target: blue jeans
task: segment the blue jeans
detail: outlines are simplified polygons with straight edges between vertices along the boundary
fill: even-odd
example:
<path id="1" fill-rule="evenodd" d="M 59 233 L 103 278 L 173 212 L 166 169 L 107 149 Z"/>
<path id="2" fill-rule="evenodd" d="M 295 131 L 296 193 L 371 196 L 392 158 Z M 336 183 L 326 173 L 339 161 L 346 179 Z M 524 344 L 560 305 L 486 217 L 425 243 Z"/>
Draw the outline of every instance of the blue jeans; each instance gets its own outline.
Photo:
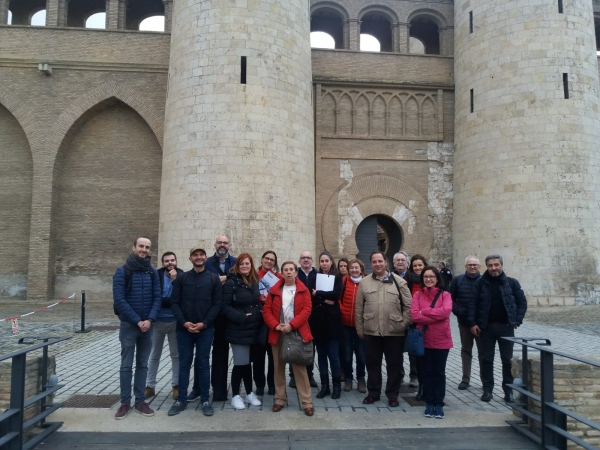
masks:
<path id="1" fill-rule="evenodd" d="M 344 336 L 345 372 L 345 380 L 353 380 L 353 352 L 356 356 L 356 375 L 357 379 L 361 379 L 365 378 L 365 366 L 366 362 L 365 357 L 365 341 L 358 336 L 355 327 L 343 326 Z"/>
<path id="2" fill-rule="evenodd" d="M 211 327 L 200 331 L 199 333 L 192 333 L 186 330 L 177 329 L 177 340 L 180 360 L 179 377 L 179 394 L 178 401 L 186 403 L 189 384 L 190 372 L 194 356 L 194 348 L 196 348 L 196 354 L 197 374 L 199 379 L 200 397 L 202 403 L 209 401 L 210 379 L 210 353 L 215 329 Z"/>
<path id="3" fill-rule="evenodd" d="M 332 340 L 315 341 L 318 354 L 319 371 L 321 378 L 328 378 L 328 360 L 331 366 L 332 378 L 339 378 L 341 375 L 341 368 L 339 358 L 339 339 L 330 339 Z"/>
<path id="4" fill-rule="evenodd" d="M 131 404 L 132 390 L 133 366 L 134 354 L 136 358 L 136 367 L 133 388 L 136 405 L 145 401 L 145 387 L 148 368 L 148 363 L 149 357 L 152 347 L 152 330 L 143 333 L 138 326 L 121 320 L 120 325 L 119 339 L 121 343 L 121 356 L 120 377 L 121 399 L 121 404 Z"/>

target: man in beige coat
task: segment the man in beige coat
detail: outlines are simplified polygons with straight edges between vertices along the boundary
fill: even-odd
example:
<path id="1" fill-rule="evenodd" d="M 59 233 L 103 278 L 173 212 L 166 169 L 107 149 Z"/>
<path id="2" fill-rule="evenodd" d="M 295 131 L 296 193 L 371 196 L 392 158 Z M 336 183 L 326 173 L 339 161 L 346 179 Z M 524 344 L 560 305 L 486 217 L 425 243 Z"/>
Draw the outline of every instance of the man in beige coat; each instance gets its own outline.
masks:
<path id="1" fill-rule="evenodd" d="M 356 303 L 356 326 L 357 334 L 365 339 L 366 365 L 368 377 L 367 384 L 368 394 L 362 404 L 372 404 L 380 399 L 382 383 L 382 358 L 385 353 L 388 376 L 385 393 L 389 400 L 389 407 L 399 407 L 398 397 L 401 381 L 402 354 L 406 331 L 411 324 L 410 317 L 410 308 L 412 297 L 405 281 L 400 277 L 388 271 L 386 259 L 381 252 L 374 252 L 371 256 L 371 266 L 373 270 L 373 274 L 364 278 L 360 283 Z"/>

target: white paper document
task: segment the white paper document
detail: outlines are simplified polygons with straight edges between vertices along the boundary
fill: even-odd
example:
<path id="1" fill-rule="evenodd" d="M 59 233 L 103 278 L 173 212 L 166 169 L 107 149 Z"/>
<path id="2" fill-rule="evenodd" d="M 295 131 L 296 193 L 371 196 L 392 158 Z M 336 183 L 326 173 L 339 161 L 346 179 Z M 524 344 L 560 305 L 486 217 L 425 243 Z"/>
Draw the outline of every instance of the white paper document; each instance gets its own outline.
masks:
<path id="1" fill-rule="evenodd" d="M 333 291 L 334 289 L 335 275 L 330 275 L 320 273 L 316 275 L 316 291 Z"/>
<path id="2" fill-rule="evenodd" d="M 261 280 L 260 279 L 259 285 L 260 295 L 266 296 L 270 290 L 279 280 L 279 279 L 275 274 L 270 271 L 269 270 Z"/>

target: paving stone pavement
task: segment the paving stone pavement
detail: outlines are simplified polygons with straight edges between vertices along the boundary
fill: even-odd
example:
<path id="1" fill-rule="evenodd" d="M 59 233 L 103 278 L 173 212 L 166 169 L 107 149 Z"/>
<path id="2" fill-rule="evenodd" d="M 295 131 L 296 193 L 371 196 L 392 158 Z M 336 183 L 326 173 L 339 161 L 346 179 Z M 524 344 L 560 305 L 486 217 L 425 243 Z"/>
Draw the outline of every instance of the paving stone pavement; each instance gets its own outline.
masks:
<path id="1" fill-rule="evenodd" d="M 120 349 L 117 331 L 98 337 L 91 342 L 71 352 L 61 353 L 57 356 L 57 364 L 59 379 L 67 386 L 57 395 L 56 400 L 64 400 L 74 394 L 119 394 L 118 370 L 120 359 Z M 497 383 L 494 391 L 495 397 L 489 404 L 479 401 L 482 390 L 478 375 L 479 367 L 475 357 L 473 363 L 472 385 L 469 390 L 463 391 L 456 389 L 462 378 L 459 336 L 457 322 L 452 319 L 452 330 L 455 346 L 450 352 L 447 365 L 447 388 L 446 399 L 448 411 L 475 411 L 483 413 L 505 413 L 509 410 L 502 400 L 503 393 L 500 386 L 501 368 L 498 352 L 494 369 Z M 526 323 L 516 331 L 518 336 L 551 338 L 553 348 L 582 356 L 600 355 L 600 336 L 592 336 L 576 331 L 566 330 L 543 324 Z M 313 399 L 316 411 L 336 413 L 337 412 L 366 411 L 374 413 L 389 413 L 410 411 L 423 408 L 419 406 L 413 407 L 402 398 L 398 408 L 389 408 L 384 397 L 373 405 L 363 405 L 361 400 L 365 397 L 355 389 L 349 392 L 343 392 L 340 400 L 333 400 L 329 397 L 322 399 L 316 399 L 317 389 L 313 389 Z M 171 375 L 167 343 L 165 345 L 157 379 L 156 395 L 149 403 L 154 410 L 168 409 L 173 403 L 170 381 Z M 293 389 L 288 388 L 289 411 L 300 409 L 298 397 Z M 262 407 L 248 407 L 252 411 L 269 411 L 273 401 L 272 396 L 265 395 Z M 229 401 L 213 403 L 216 410 L 233 410 Z M 408 374 L 408 358 L 405 363 Z M 386 379 L 384 366 L 384 384 Z M 319 371 L 315 366 L 315 375 Z M 414 393 L 402 395 L 414 396 Z M 515 354 L 519 351 L 518 345 Z"/>
<path id="2" fill-rule="evenodd" d="M 0 355 L 19 347 L 16 343 L 18 338 L 27 335 L 71 336 L 72 339 L 53 346 L 51 352 L 57 357 L 57 371 L 61 384 L 67 384 L 56 396 L 56 401 L 63 401 L 75 394 L 89 394 L 102 395 L 119 393 L 120 346 L 117 331 L 109 328 L 116 328 L 119 323 L 112 312 L 112 306 L 109 302 L 88 304 L 87 328 L 105 327 L 100 331 L 96 330 L 86 334 L 74 334 L 73 330 L 79 327 L 79 308 L 77 302 L 67 303 L 24 319 L 20 322 L 20 332 L 16 335 L 11 334 L 10 323 L 0 322 Z M 532 310 L 531 319 L 544 323 L 535 323 L 528 320 L 517 331 L 517 336 L 550 338 L 554 348 L 580 356 L 600 356 L 600 305 L 570 310 L 566 308 L 549 311 Z M 473 360 L 472 384 L 468 391 L 457 390 L 462 374 L 460 355 L 460 342 L 457 323 L 453 315 L 451 323 L 455 348 L 450 351 L 447 366 L 447 386 L 446 399 L 448 411 L 462 411 L 486 413 L 505 413 L 509 411 L 502 399 L 503 394 L 500 387 L 501 369 L 498 351 L 496 355 L 495 371 L 496 379 L 495 398 L 489 403 L 480 402 L 479 398 L 482 392 L 477 358 Z M 355 388 L 350 392 L 343 392 L 340 400 L 316 399 L 317 389 L 313 389 L 313 399 L 316 411 L 332 413 L 355 412 L 389 413 L 421 410 L 422 406 L 412 406 L 401 397 L 399 408 L 389 408 L 384 397 L 373 405 L 362 405 L 365 394 L 360 394 Z M 151 407 L 157 410 L 167 410 L 173 403 L 170 384 L 171 372 L 166 339 L 157 379 L 156 396 L 150 400 Z M 29 302 L 15 302 L 10 304 L 0 303 L 0 318 L 27 312 L 40 306 Z M 284 410 L 291 413 L 300 410 L 300 403 L 293 389 L 287 388 L 289 407 Z M 264 395 L 262 407 L 247 407 L 251 411 L 269 411 L 273 402 L 272 396 Z M 233 410 L 229 402 L 214 402 L 215 410 Z M 414 397 L 414 389 L 402 389 L 412 392 L 400 395 Z M 408 375 L 408 358 L 405 358 L 405 367 Z M 318 367 L 314 369 L 318 381 Z M 189 405 L 198 409 L 198 403 Z M 515 354 L 521 351 L 516 345 Z M 384 385 L 386 379 L 384 362 Z"/>

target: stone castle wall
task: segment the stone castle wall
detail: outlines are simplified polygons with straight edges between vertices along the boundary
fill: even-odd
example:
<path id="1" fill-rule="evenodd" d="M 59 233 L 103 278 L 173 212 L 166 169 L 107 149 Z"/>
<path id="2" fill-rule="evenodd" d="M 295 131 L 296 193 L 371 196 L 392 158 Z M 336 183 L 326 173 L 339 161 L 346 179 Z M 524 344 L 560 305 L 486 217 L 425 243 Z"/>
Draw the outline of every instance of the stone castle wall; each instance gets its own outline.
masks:
<path id="1" fill-rule="evenodd" d="M 227 234 L 238 252 L 250 252 L 257 261 L 266 249 L 273 249 L 285 258 L 298 255 L 305 249 L 314 250 L 314 127 L 309 33 L 310 17 L 307 3 L 298 1 L 220 0 L 198 1 L 174 3 L 171 61 L 165 125 L 159 243 L 161 251 L 171 250 L 183 255 L 198 242 L 210 246 L 218 235 Z M 183 268 L 191 265 L 180 261 Z"/>
<path id="2" fill-rule="evenodd" d="M 530 303 L 540 305 L 568 305 L 598 302 L 600 233 L 597 226 L 600 216 L 597 147 L 600 137 L 598 74 L 592 3 L 586 0 L 565 2 L 563 13 L 559 13 L 556 0 L 538 0 L 520 3 L 507 0 L 473 2 L 462 0 L 455 3 L 455 23 L 456 132 L 454 163 L 454 258 L 469 254 L 485 255 L 496 251 L 503 254 L 508 274 L 517 277 L 523 285 Z M 569 98 L 564 97 L 563 75 L 568 78 Z M 470 16 L 474 22 L 471 33 Z"/>
<path id="3" fill-rule="evenodd" d="M 258 20 L 257 35 L 266 36 L 245 56 L 230 38 L 254 30 L 248 23 L 213 23 L 206 35 L 225 33 L 209 59 L 198 58 L 189 79 L 214 77 L 193 89 L 196 114 L 206 114 L 213 128 L 169 132 L 208 141 L 191 165 L 186 152 L 175 162 L 172 149 L 162 155 L 166 99 L 185 91 L 179 83 L 186 68 L 173 59 L 170 88 L 167 81 L 172 47 L 170 29 L 173 3 L 165 0 L 166 34 L 125 30 L 133 19 L 125 20 L 122 0 L 108 0 L 107 31 L 65 27 L 65 0 L 49 0 L 48 27 L 0 26 L 0 195 L 0 297 L 57 298 L 85 288 L 91 298 L 110 298 L 112 273 L 130 251 L 132 238 L 146 233 L 154 242 L 153 255 L 156 264 L 159 251 L 175 249 L 184 262 L 189 244 L 197 239 L 210 247 L 218 233 L 232 234 L 234 255 L 248 249 L 256 255 L 274 243 L 281 257 L 296 259 L 301 248 L 327 249 L 337 256 L 354 256 L 358 251 L 355 233 L 362 220 L 372 215 L 388 216 L 401 230 L 404 250 L 426 254 L 433 263 L 443 259 L 460 272 L 465 254 L 505 253 L 507 274 L 519 277 L 533 304 L 597 303 L 595 258 L 593 163 L 585 165 L 596 131 L 597 62 L 593 54 L 593 16 L 588 2 L 574 2 L 560 19 L 534 33 L 536 20 L 546 24 L 554 2 L 543 0 L 516 30 L 501 27 L 501 18 L 482 1 L 458 8 L 455 40 L 453 2 L 408 0 L 314 0 L 297 5 L 313 14 L 336 15 L 341 20 L 342 40 L 338 50 L 312 50 L 310 59 L 290 81 L 273 74 L 285 63 L 269 65 L 270 56 L 259 58 L 262 42 L 289 30 L 266 26 L 267 12 L 248 21 Z M 304 90 L 312 67 L 312 103 L 299 114 L 302 136 L 285 136 L 302 148 L 270 166 L 257 163 L 278 150 L 262 137 L 273 134 L 273 119 L 292 122 L 276 104 L 283 81 Z M 270 219 L 289 206 L 288 195 L 269 181 L 308 156 L 308 140 L 315 155 L 314 180 L 297 204 L 315 205 L 315 217 L 296 227 L 271 228 Z M 440 55 L 409 54 L 410 22 L 420 18 L 433 20 L 439 28 Z M 360 26 L 371 17 L 389 21 L 392 51 L 380 53 L 359 52 Z M 174 211 L 162 200 L 164 222 L 159 243 L 159 207 L 161 179 L 177 180 L 178 170 L 195 186 Z M 562 80 L 553 76 L 571 63 L 571 101 L 566 110 L 564 98 L 530 98 L 505 84 L 515 76 L 521 77 L 523 91 L 539 84 L 539 92 L 560 92 Z M 228 179 L 245 181 L 237 198 L 198 198 Z M 206 211 L 184 234 L 174 228 L 184 212 L 180 206 L 195 204 Z M 220 126 L 248 124 L 252 138 L 233 141 Z M 503 46 L 485 47 L 509 34 L 520 45 L 521 61 Z M 243 110 L 267 118 L 265 134 L 240 118 Z M 239 87 L 239 57 L 248 56 L 248 86 Z M 553 218 L 518 220 L 529 204 Z M 565 19 L 576 25 L 565 31 L 565 43 L 544 38 L 544 31 L 558 36 Z M 464 37 L 469 8 L 475 10 L 476 36 Z M 311 178 L 310 161 L 297 178 L 286 183 L 294 187 Z M 546 272 L 535 278 L 520 275 L 534 263 Z M 477 91 L 475 114 L 467 113 L 469 89 Z M 163 196 L 177 197 L 176 184 L 163 183 Z M 289 237 L 316 227 L 313 240 Z M 501 183 L 483 173 L 490 168 L 503 175 Z M 457 138 L 455 143 L 455 47 L 456 53 Z M 50 63 L 52 75 L 38 71 L 38 63 Z M 0 23 L 7 11 L 8 0 L 0 0 Z M 518 140 L 531 133 L 541 137 L 522 145 Z M 548 113 L 553 120 L 549 129 L 538 127 Z M 314 141 L 306 118 L 314 114 Z M 198 112 L 206 100 L 217 109 Z M 539 66 L 555 72 L 540 79 Z M 200 48 L 203 36 L 188 37 Z M 265 198 L 273 198 L 269 211 L 264 213 Z M 600 22 L 600 1 L 592 2 Z M 241 0 L 236 5 L 242 9 L 254 2 Z M 176 45 L 189 43 L 184 32 Z M 492 146 L 509 149 L 498 156 Z M 508 132 L 498 139 L 496 127 Z M 580 122 L 581 113 L 595 112 Z M 480 220 L 494 217 L 492 226 Z M 272 17 L 285 15 L 276 8 Z"/>

